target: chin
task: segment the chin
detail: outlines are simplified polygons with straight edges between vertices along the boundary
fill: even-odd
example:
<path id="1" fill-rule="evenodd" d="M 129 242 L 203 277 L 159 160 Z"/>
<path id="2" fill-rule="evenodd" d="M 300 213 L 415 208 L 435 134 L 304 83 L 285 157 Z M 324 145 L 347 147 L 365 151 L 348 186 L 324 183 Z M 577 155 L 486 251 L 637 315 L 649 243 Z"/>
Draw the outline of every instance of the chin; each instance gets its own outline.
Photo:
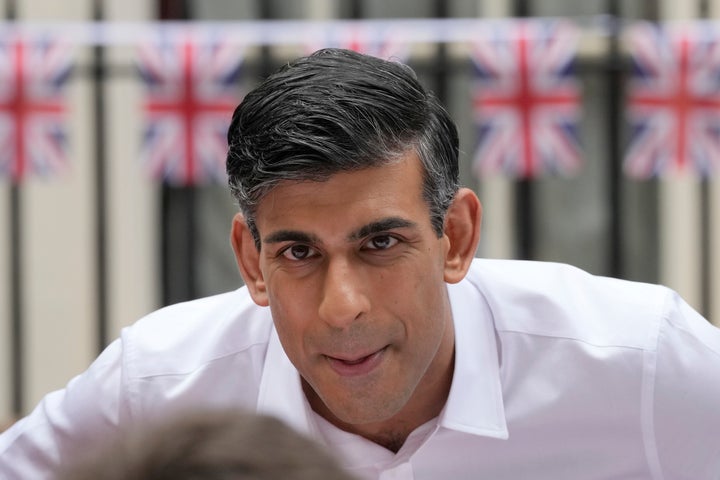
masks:
<path id="1" fill-rule="evenodd" d="M 338 412 L 334 415 L 344 423 L 351 425 L 362 425 L 375 423 L 379 423 L 391 417 L 387 415 L 379 415 L 378 412 Z"/>
<path id="2" fill-rule="evenodd" d="M 330 410 L 333 415 L 341 421 L 349 425 L 361 425 L 386 422 L 391 419 L 401 411 L 406 402 L 399 402 L 393 398 L 398 405 L 393 405 L 387 404 L 379 405 L 375 402 L 364 401 L 359 399 L 356 399 L 350 402 L 341 402 L 338 408 L 331 408 Z"/>

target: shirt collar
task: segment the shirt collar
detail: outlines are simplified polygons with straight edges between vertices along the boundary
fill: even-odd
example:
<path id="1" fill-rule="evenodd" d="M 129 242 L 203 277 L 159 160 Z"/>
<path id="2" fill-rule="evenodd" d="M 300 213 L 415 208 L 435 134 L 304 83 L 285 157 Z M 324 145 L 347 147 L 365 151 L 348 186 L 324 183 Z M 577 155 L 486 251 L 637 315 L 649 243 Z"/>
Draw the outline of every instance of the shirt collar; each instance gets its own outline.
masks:
<path id="1" fill-rule="evenodd" d="M 508 438 L 499 373 L 499 363 L 492 315 L 482 296 L 468 280 L 448 287 L 455 327 L 455 368 L 449 397 L 439 419 L 439 425 L 446 428 L 472 434 L 503 439 Z M 285 353 L 273 327 L 268 346 L 265 364 L 260 384 L 257 412 L 277 416 L 296 429 L 307 434 L 317 434 L 317 429 L 311 409 L 302 390 L 299 375 Z"/>
<path id="2" fill-rule="evenodd" d="M 439 426 L 468 433 L 502 439 L 507 439 L 509 435 L 506 423 L 500 378 L 500 370 L 494 324 L 492 314 L 481 293 L 468 281 L 448 286 L 455 330 L 455 367 L 449 396 L 439 420 Z"/>

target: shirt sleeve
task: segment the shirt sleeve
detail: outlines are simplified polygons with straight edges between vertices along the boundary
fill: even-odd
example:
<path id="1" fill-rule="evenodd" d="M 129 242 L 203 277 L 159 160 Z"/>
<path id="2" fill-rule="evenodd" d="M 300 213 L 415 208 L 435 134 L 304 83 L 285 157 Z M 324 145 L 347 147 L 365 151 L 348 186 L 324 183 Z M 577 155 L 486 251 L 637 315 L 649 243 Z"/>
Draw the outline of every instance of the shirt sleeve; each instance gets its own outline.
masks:
<path id="1" fill-rule="evenodd" d="M 71 380 L 65 388 L 48 394 L 29 415 L 19 421 L 0 436 L 0 476 L 3 480 L 28 479 L 51 479 L 58 468 L 81 457 L 97 445 L 99 439 L 112 438 L 121 418 L 120 401 L 122 349 L 120 340 L 116 340 L 94 361 L 87 371 Z"/>
<path id="2" fill-rule="evenodd" d="M 649 386 L 653 391 L 648 397 L 654 399 L 651 406 L 656 452 L 655 461 L 663 478 L 667 480 L 720 480 L 720 331 L 676 295 L 672 295 L 658 331 L 655 365 L 654 380 Z"/>

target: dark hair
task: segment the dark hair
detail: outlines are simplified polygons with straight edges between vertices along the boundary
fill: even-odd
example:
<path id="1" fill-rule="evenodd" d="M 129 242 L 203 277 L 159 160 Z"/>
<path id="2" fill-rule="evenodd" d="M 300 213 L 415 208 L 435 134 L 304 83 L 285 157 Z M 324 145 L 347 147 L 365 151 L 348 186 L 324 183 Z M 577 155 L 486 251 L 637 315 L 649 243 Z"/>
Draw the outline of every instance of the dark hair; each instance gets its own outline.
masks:
<path id="1" fill-rule="evenodd" d="M 335 173 L 382 165 L 414 149 L 424 166 L 424 197 L 429 207 L 432 225 L 438 236 L 442 235 L 445 214 L 458 188 L 458 138 L 456 126 L 433 94 L 422 87 L 411 68 L 405 65 L 342 49 L 324 49 L 288 63 L 247 94 L 234 113 L 228 133 L 227 171 L 230 189 L 244 215 L 259 249 L 260 244 L 255 222 L 256 205 L 280 181 L 323 181 Z"/>
<path id="2" fill-rule="evenodd" d="M 354 480 L 320 445 L 271 416 L 233 410 L 183 412 L 183 416 L 174 416 L 154 426 L 145 424 L 122 432 L 118 440 L 91 451 L 86 457 L 73 459 L 74 464 L 59 473 L 59 480 L 313 480 L 317 479 L 338 480 Z"/>

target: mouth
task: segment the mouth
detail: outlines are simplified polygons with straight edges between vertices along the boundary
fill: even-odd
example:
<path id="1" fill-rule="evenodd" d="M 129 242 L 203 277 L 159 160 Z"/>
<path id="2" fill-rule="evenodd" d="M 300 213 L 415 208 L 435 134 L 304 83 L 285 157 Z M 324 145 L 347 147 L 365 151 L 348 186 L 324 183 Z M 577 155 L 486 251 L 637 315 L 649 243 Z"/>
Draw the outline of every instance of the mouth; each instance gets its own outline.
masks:
<path id="1" fill-rule="evenodd" d="M 387 345 L 379 350 L 367 355 L 357 357 L 345 358 L 336 357 L 327 355 L 325 356 L 332 369 L 340 376 L 358 376 L 368 374 L 378 367 L 382 361 L 387 348 Z"/>

